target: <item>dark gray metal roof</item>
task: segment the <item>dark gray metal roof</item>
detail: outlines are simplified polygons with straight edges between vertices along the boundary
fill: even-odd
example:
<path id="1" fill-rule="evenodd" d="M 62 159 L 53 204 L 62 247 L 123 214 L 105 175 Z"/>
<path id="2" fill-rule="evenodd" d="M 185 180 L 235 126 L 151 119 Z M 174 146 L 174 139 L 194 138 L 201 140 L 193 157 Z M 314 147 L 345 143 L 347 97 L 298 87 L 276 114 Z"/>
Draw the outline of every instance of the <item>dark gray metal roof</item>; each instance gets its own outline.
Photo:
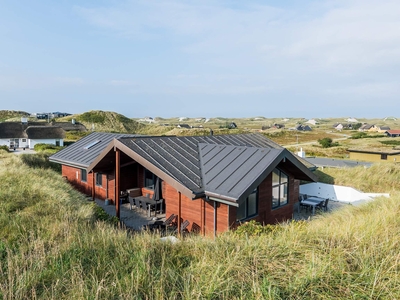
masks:
<path id="1" fill-rule="evenodd" d="M 123 137 L 135 137 L 139 135 L 127 134 L 106 133 L 100 132 L 94 132 L 72 144 L 51 156 L 50 156 L 49 160 L 55 162 L 67 165 L 79 167 L 83 168 L 87 168 L 99 155 L 110 143 L 113 139 Z M 91 145 L 94 145 L 86 149 L 84 148 Z"/>
<path id="2" fill-rule="evenodd" d="M 241 197 L 258 178 L 262 176 L 267 167 L 271 165 L 284 149 L 263 148 L 244 146 L 237 146 L 200 143 L 199 145 L 200 151 L 200 158 L 204 187 L 206 195 L 220 197 L 227 199 L 231 198 L 235 200 Z"/>
<path id="3" fill-rule="evenodd" d="M 345 160 L 329 158 L 312 157 L 308 157 L 304 159 L 318 167 L 326 167 L 341 168 L 361 166 L 369 167 L 373 164 L 372 163 L 356 161 L 352 160 Z"/>
<path id="4" fill-rule="evenodd" d="M 118 141 L 132 151 L 133 155 L 138 155 L 146 161 L 146 166 L 160 171 L 181 184 L 196 194 L 201 194 L 213 196 L 228 200 L 235 201 L 256 187 L 282 159 L 287 158 L 291 161 L 291 167 L 297 170 L 295 174 L 303 179 L 314 180 L 314 175 L 293 155 L 287 150 L 260 134 L 239 134 L 237 135 L 203 136 L 187 137 L 153 137 L 119 138 Z"/>

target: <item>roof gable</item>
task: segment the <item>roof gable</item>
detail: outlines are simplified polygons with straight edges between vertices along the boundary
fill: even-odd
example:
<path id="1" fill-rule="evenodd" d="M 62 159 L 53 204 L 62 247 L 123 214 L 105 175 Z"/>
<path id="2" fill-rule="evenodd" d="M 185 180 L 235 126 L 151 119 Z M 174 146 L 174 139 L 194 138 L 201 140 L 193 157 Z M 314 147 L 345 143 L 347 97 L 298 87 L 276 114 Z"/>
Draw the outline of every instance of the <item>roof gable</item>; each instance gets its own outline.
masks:
<path id="1" fill-rule="evenodd" d="M 134 137 L 138 135 L 123 134 L 109 133 L 98 132 L 94 132 L 81 139 L 49 157 L 49 160 L 55 162 L 67 165 L 70 165 L 78 167 L 87 168 L 99 155 L 110 143 L 114 138 L 125 137 Z"/>
<path id="2" fill-rule="evenodd" d="M 200 143 L 199 148 L 203 185 L 206 195 L 218 197 L 228 200 L 235 200 L 247 193 L 249 189 L 275 160 L 284 149 L 273 149 L 253 147 L 209 144 Z M 260 181 L 264 180 L 265 176 Z"/>

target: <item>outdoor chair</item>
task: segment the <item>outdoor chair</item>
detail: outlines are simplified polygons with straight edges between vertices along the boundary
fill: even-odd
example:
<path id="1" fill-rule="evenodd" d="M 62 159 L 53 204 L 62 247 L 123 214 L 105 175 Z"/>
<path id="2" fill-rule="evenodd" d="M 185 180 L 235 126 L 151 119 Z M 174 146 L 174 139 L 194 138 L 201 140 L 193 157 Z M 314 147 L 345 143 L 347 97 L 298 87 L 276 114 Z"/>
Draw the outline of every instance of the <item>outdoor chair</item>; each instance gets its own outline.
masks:
<path id="1" fill-rule="evenodd" d="M 186 220 L 182 223 L 181 224 L 181 233 L 186 232 L 188 232 L 187 228 L 190 224 L 191 223 L 187 220 Z"/>
<path id="2" fill-rule="evenodd" d="M 192 225 L 191 232 L 197 234 L 199 234 L 201 232 L 201 228 L 197 223 L 193 223 Z"/>
<path id="3" fill-rule="evenodd" d="M 134 208 L 132 207 L 136 207 L 135 200 L 135 198 L 131 197 L 129 197 L 130 209 L 131 210 Z"/>
<path id="4" fill-rule="evenodd" d="M 329 198 L 325 199 L 325 201 L 321 204 L 320 208 L 321 207 L 325 212 L 329 210 L 328 209 Z"/>
<path id="5" fill-rule="evenodd" d="M 302 208 L 306 208 L 304 209 L 308 210 L 309 206 L 302 204 L 302 201 L 305 200 L 304 195 L 300 195 L 299 198 L 299 202 L 298 200 L 299 204 L 298 203 L 299 207 L 299 212 Z"/>
<path id="6" fill-rule="evenodd" d="M 174 224 L 177 216 L 175 214 L 171 214 L 164 222 L 164 224 L 166 227 L 171 226 Z"/>

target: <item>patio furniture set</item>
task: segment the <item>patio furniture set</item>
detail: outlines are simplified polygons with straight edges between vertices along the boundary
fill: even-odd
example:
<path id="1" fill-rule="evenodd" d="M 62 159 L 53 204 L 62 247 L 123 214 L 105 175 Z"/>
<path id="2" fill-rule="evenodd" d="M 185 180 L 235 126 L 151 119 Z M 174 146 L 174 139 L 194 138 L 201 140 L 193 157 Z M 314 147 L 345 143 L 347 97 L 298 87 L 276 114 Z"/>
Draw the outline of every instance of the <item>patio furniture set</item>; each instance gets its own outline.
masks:
<path id="1" fill-rule="evenodd" d="M 309 196 L 306 194 L 304 194 L 299 196 L 298 214 L 299 213 L 300 213 L 301 208 L 307 208 L 305 209 L 311 208 L 312 210 L 312 214 L 315 215 L 316 208 L 317 209 L 323 209 L 324 211 L 328 211 L 328 208 L 329 198 L 323 198 L 315 196 Z"/>

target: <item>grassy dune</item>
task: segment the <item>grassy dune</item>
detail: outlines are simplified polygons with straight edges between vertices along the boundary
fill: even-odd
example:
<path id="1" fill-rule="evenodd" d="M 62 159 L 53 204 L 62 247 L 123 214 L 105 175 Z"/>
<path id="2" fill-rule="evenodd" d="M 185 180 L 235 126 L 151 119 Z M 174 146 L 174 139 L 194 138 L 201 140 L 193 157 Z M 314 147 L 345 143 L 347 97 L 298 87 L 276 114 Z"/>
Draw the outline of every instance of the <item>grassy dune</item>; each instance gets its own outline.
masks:
<path id="1" fill-rule="evenodd" d="M 395 192 L 391 198 L 380 199 L 361 207 L 347 207 L 340 211 L 322 215 L 309 222 L 293 222 L 282 224 L 267 232 L 261 234 L 256 225 L 244 231 L 222 235 L 215 240 L 189 236 L 177 244 L 161 242 L 158 235 L 143 233 L 132 234 L 117 228 L 107 221 L 98 221 L 103 216 L 99 210 L 73 189 L 50 166 L 36 159 L 0 152 L 0 299 L 254 299 L 400 299 L 400 237 L 400 194 Z M 399 166 L 394 167 L 379 175 L 384 177 L 380 182 L 384 191 L 395 190 L 393 183 L 398 177 Z M 356 176 L 363 177 L 372 175 L 359 169 Z M 348 170 L 342 170 L 350 175 L 346 178 L 351 181 L 355 175 Z M 328 173 L 339 178 L 340 174 Z"/>

